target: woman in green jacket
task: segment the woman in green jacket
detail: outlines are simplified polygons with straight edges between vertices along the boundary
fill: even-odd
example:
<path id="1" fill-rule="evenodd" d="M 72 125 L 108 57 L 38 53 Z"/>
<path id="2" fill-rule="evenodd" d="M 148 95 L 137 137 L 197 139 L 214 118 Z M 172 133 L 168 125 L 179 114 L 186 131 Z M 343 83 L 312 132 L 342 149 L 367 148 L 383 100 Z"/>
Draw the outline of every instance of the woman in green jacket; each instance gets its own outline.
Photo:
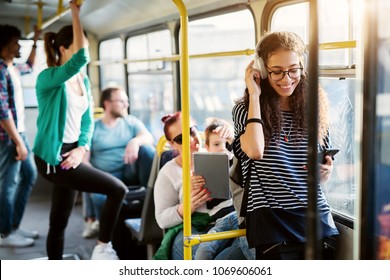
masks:
<path id="1" fill-rule="evenodd" d="M 34 145 L 35 161 L 41 175 L 53 183 L 52 202 L 50 217 L 50 223 L 47 241 L 47 252 L 49 259 L 62 259 L 64 243 L 64 232 L 73 207 L 77 191 L 107 194 L 107 200 L 102 210 L 98 243 L 93 252 L 92 259 L 119 259 L 112 247 L 110 240 L 127 188 L 121 181 L 104 172 L 82 163 L 83 158 L 90 145 L 93 129 L 93 113 L 89 78 L 81 71 L 89 61 L 88 42 L 84 34 L 79 17 L 80 8 L 75 1 L 71 1 L 70 6 L 72 13 L 72 25 L 63 27 L 58 33 L 49 32 L 45 34 L 45 47 L 48 68 L 39 75 L 36 86 L 39 114 L 37 121 L 38 129 Z"/>

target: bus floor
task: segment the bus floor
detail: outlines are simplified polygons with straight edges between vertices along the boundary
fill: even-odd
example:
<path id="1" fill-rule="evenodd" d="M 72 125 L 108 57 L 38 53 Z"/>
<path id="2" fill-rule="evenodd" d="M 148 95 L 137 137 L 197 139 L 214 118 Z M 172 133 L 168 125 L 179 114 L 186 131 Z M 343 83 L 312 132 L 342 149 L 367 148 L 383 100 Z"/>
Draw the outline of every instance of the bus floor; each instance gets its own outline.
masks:
<path id="1" fill-rule="evenodd" d="M 41 259 L 47 259 L 46 248 L 46 239 L 48 230 L 50 206 L 50 196 L 41 196 L 31 196 L 27 205 L 25 213 L 22 221 L 21 228 L 31 230 L 37 230 L 40 235 L 33 246 L 24 248 L 10 248 L 0 247 L 0 260 L 18 260 Z M 80 202 L 74 206 L 65 234 L 64 259 L 77 260 L 90 259 L 93 249 L 96 244 L 96 238 L 92 239 L 84 239 L 82 236 L 82 232 L 84 228 L 84 221 L 82 215 L 82 206 Z"/>

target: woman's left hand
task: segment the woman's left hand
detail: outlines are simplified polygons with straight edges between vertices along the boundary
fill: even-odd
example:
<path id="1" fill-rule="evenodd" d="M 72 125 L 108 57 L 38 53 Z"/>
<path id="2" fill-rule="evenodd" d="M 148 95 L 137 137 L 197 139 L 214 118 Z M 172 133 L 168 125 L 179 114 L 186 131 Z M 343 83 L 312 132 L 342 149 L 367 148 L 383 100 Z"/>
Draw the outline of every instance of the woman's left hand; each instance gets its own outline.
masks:
<path id="1" fill-rule="evenodd" d="M 320 179 L 320 183 L 324 183 L 328 181 L 333 170 L 333 161 L 331 156 L 330 155 L 326 155 L 325 157 L 326 163 L 324 164 L 320 164 L 319 169 Z"/>
<path id="2" fill-rule="evenodd" d="M 85 155 L 86 151 L 83 147 L 77 147 L 66 153 L 62 154 L 62 157 L 66 159 L 60 163 L 61 168 L 67 170 L 71 168 L 76 169 L 80 164 L 82 162 Z"/>

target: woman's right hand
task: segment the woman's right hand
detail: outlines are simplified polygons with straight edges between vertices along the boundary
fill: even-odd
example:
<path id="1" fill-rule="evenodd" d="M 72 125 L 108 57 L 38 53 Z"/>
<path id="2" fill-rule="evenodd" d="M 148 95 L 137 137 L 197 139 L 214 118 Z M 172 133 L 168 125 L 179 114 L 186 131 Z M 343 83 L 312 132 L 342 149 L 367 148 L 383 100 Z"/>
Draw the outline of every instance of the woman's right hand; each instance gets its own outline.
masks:
<path id="1" fill-rule="evenodd" d="M 72 11 L 72 14 L 75 14 L 76 11 L 77 15 L 80 11 L 80 8 L 82 4 L 79 5 L 77 0 L 71 0 L 69 3 L 71 11 Z"/>
<path id="2" fill-rule="evenodd" d="M 193 213 L 198 208 L 203 205 L 208 201 L 212 199 L 210 196 L 210 192 L 206 189 L 204 188 L 205 182 L 204 178 L 201 176 L 194 175 L 192 176 L 191 177 L 191 212 Z"/>
<path id="3" fill-rule="evenodd" d="M 254 61 L 252 60 L 249 64 L 245 70 L 245 81 L 248 91 L 249 94 L 252 95 L 260 96 L 261 92 L 260 85 L 260 79 L 261 81 L 260 75 L 260 71 L 256 69 L 253 68 Z"/>
<path id="4" fill-rule="evenodd" d="M 206 185 L 203 176 L 191 175 L 191 213 L 194 213 L 196 209 L 203 205 L 208 201 L 212 199 L 210 196 L 210 192 L 202 186 Z M 177 211 L 181 217 L 183 217 L 184 209 L 184 204 L 183 202 L 178 205 Z"/>

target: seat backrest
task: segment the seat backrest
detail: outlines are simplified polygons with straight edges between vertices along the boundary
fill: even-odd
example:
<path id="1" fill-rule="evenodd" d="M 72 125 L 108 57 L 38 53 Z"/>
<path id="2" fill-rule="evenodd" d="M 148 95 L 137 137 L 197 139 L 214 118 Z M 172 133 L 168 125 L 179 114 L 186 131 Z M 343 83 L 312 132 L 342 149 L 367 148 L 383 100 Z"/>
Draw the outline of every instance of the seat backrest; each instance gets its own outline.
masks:
<path id="1" fill-rule="evenodd" d="M 155 212 L 153 191 L 154 181 L 156 180 L 159 167 L 158 162 L 159 164 L 159 157 L 157 153 L 155 153 L 149 178 L 148 185 L 146 189 L 145 199 L 143 205 L 141 216 L 141 221 L 140 236 L 143 240 L 139 240 L 146 243 L 156 241 L 160 241 L 163 236 L 163 232 L 156 222 L 154 212 Z"/>
<path id="2" fill-rule="evenodd" d="M 166 163 L 174 158 L 178 155 L 178 152 L 175 150 L 166 150 L 168 151 L 163 151 L 160 157 L 159 158 L 159 171 L 165 164 Z"/>
<path id="3" fill-rule="evenodd" d="M 146 192 L 145 199 L 142 210 L 141 219 L 141 236 L 143 236 L 143 242 L 149 242 L 155 240 L 161 240 L 163 235 L 163 231 L 158 225 L 155 218 L 154 192 L 154 184 L 157 177 L 158 172 L 163 165 L 167 162 L 175 157 L 178 153 L 173 150 L 162 151 L 161 157 L 156 152 L 153 162 L 151 174 L 149 178 L 148 186 Z"/>

